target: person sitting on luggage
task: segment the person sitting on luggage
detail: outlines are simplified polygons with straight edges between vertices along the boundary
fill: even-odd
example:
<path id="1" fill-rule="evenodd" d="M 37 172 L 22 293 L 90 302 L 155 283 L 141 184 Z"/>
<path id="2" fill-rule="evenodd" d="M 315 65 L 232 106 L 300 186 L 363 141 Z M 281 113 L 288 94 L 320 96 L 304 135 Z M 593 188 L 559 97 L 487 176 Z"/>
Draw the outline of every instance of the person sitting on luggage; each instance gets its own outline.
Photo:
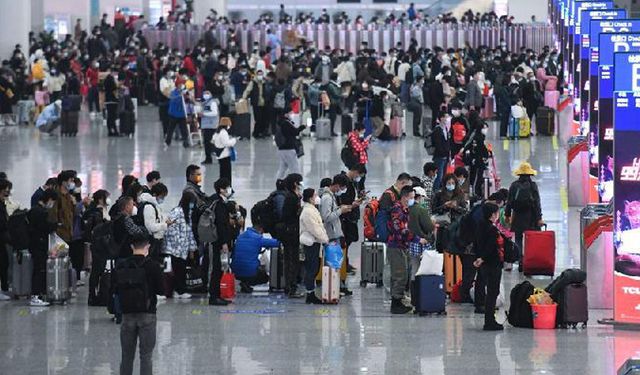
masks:
<path id="1" fill-rule="evenodd" d="M 347 214 L 360 205 L 361 201 L 357 200 L 348 205 L 338 205 L 338 198 L 347 192 L 347 187 L 350 182 L 346 175 L 338 174 L 333 177 L 332 183 L 329 187 L 325 189 L 321 196 L 321 201 L 319 209 L 330 242 L 342 243 L 344 236 L 340 219 L 341 215 Z M 346 286 L 345 280 L 341 280 L 342 284 L 340 290 L 342 295 L 351 295 L 352 293 Z M 346 263 L 346 258 L 342 260 Z"/>
<path id="2" fill-rule="evenodd" d="M 426 206 L 426 192 L 424 188 L 418 186 L 413 188 L 415 195 L 415 204 L 409 207 L 409 229 L 413 236 L 413 240 L 409 243 L 409 258 L 411 271 L 410 278 L 412 286 L 410 290 L 413 291 L 413 283 L 415 279 L 415 275 L 419 267 L 421 258 L 423 251 L 431 249 L 430 243 L 432 242 L 435 225 Z"/>
<path id="3" fill-rule="evenodd" d="M 541 206 L 539 190 L 537 184 L 532 180 L 531 176 L 535 176 L 537 173 L 528 162 L 522 162 L 518 168 L 514 171 L 514 175 L 518 176 L 518 180 L 514 181 L 509 188 L 509 194 L 505 210 L 506 223 L 510 223 L 511 229 L 515 234 L 515 240 L 519 253 L 519 257 L 522 261 L 523 233 L 528 230 L 537 230 L 545 224 L 542 218 Z M 519 272 L 523 272 L 521 260 L 518 267 Z"/>
<path id="4" fill-rule="evenodd" d="M 444 183 L 440 191 L 435 196 L 432 205 L 432 213 L 438 215 L 448 215 L 451 222 L 466 212 L 467 208 L 467 201 L 465 200 L 465 196 L 462 190 L 458 184 L 458 180 L 454 174 L 449 174 L 443 178 Z"/>
<path id="5" fill-rule="evenodd" d="M 252 286 L 263 284 L 269 282 L 269 277 L 264 266 L 260 264 L 259 255 L 266 249 L 279 247 L 282 244 L 277 239 L 269 238 L 263 236 L 264 231 L 257 213 L 251 212 L 253 226 L 240 234 L 235 243 L 232 259 L 231 266 L 236 278 L 240 281 L 241 293 L 250 293 L 253 291 Z"/>
<path id="6" fill-rule="evenodd" d="M 52 189 L 48 189 L 43 192 L 36 205 L 28 212 L 29 228 L 29 249 L 33 263 L 33 268 L 31 298 L 30 305 L 39 307 L 44 306 L 49 306 L 50 303 L 41 298 L 46 296 L 46 263 L 48 256 L 48 245 L 49 235 L 55 232 L 58 226 L 57 222 L 51 221 L 49 217 L 49 211 L 54 205 L 58 197 L 57 192 Z"/>
<path id="7" fill-rule="evenodd" d="M 431 216 L 434 189 L 434 182 L 436 178 L 438 168 L 436 164 L 432 162 L 428 162 L 423 165 L 423 176 L 421 180 L 424 190 L 425 194 L 423 198 L 423 204 L 427 211 L 429 216 Z"/>
<path id="8" fill-rule="evenodd" d="M 495 310 L 497 298 L 499 294 L 504 256 L 504 240 L 495 225 L 499 217 L 499 207 L 492 203 L 487 203 L 482 206 L 482 214 L 483 218 L 476 229 L 476 240 L 474 246 L 476 258 L 473 264 L 478 269 L 486 283 L 487 291 L 485 299 L 484 312 L 485 317 L 483 330 L 488 331 L 494 331 L 503 330 L 503 326 L 495 321 Z"/>
<path id="9" fill-rule="evenodd" d="M 140 233 L 132 237 L 130 247 L 131 255 L 118 264 L 114 279 L 116 287 L 116 291 L 119 296 L 123 317 L 120 333 L 121 351 L 120 374 L 132 374 L 136 350 L 139 341 L 140 359 L 140 374 L 152 374 L 152 357 L 156 339 L 156 330 L 157 320 L 156 316 L 157 295 L 162 293 L 163 287 L 163 276 L 160 264 L 148 256 L 150 246 L 148 234 Z"/>
<path id="10" fill-rule="evenodd" d="M 302 211 L 300 215 L 300 242 L 303 247 L 305 255 L 305 276 L 304 281 L 307 293 L 306 300 L 306 304 L 321 304 L 322 302 L 315 294 L 315 278 L 320 268 L 320 256 L 321 246 L 328 243 L 329 239 L 318 208 L 320 206 L 321 200 L 314 189 L 308 188 L 303 191 L 303 204 Z"/>
<path id="11" fill-rule="evenodd" d="M 391 290 L 392 302 L 390 310 L 392 314 L 404 314 L 411 311 L 412 307 L 404 305 L 402 301 L 404 297 L 408 279 L 408 260 L 407 251 L 413 239 L 413 235 L 409 228 L 409 208 L 415 204 L 415 194 L 411 186 L 404 186 L 400 192 L 400 197 L 394 204 L 390 214 L 390 220 L 388 224 L 389 235 L 387 241 L 387 257 L 390 265 L 391 275 Z M 427 244 L 425 239 L 422 243 Z"/>
<path id="12" fill-rule="evenodd" d="M 46 106 L 37 118 L 35 126 L 42 132 L 47 133 L 53 136 L 53 132 L 60 124 L 60 120 L 62 101 L 57 99 L 56 101 Z"/>

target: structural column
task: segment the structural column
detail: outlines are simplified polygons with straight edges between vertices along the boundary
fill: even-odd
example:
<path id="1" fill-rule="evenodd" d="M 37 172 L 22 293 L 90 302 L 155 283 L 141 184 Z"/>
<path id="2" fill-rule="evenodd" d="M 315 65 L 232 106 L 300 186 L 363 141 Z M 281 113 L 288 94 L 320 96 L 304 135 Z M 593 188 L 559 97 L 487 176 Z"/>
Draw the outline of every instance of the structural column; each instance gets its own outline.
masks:
<path id="1" fill-rule="evenodd" d="M 31 0 L 18 1 L 12 0 L 0 0 L 0 36 L 0 56 L 4 59 L 8 59 L 13 51 L 14 47 L 18 43 L 22 45 L 23 52 L 27 53 L 28 49 L 28 35 L 31 30 L 32 17 L 31 10 Z"/>

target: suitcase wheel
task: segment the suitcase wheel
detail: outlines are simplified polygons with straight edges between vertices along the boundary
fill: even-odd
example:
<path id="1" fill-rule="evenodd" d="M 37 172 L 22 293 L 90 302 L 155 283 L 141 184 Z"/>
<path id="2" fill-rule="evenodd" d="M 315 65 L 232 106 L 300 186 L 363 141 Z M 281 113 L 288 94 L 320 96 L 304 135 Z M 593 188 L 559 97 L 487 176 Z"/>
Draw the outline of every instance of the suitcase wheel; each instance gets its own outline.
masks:
<path id="1" fill-rule="evenodd" d="M 367 287 L 368 283 L 367 281 L 363 280 L 361 281 L 360 282 L 360 286 L 364 288 L 365 287 Z"/>

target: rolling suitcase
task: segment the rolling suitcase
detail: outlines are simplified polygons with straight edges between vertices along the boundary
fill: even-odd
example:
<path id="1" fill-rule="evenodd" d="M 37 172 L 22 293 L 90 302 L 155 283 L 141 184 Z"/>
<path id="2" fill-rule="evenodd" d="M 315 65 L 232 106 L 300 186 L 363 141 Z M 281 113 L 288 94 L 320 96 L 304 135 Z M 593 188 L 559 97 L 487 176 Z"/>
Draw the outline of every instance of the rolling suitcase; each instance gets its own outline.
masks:
<path id="1" fill-rule="evenodd" d="M 558 305 L 556 322 L 557 326 L 565 327 L 566 328 L 570 326 L 576 328 L 579 323 L 582 323 L 582 328 L 586 327 L 588 320 L 588 297 L 587 286 L 582 283 L 574 283 L 566 286 L 559 301 L 557 301 Z"/>
<path id="2" fill-rule="evenodd" d="M 231 135 L 237 137 L 241 139 L 251 139 L 251 113 L 243 113 L 241 114 L 236 114 L 233 118 L 233 126 L 230 127 L 229 132 Z"/>
<path id="3" fill-rule="evenodd" d="M 46 278 L 47 284 L 47 298 L 50 303 L 64 304 L 70 297 L 70 293 L 71 293 L 69 285 L 70 281 L 70 260 L 68 256 L 58 258 L 48 258 L 46 264 L 47 274 Z"/>
<path id="4" fill-rule="evenodd" d="M 553 136 L 555 133 L 555 110 L 551 108 L 547 107 L 539 107 L 536 112 L 536 126 L 538 134 L 548 136 Z"/>
<path id="5" fill-rule="evenodd" d="M 525 117 L 518 119 L 518 126 L 519 132 L 518 137 L 521 138 L 528 138 L 531 134 L 531 122 L 529 118 Z"/>
<path id="6" fill-rule="evenodd" d="M 525 231 L 523 241 L 523 268 L 525 276 L 540 275 L 553 276 L 555 268 L 555 252 L 556 248 L 555 237 L 555 232 L 546 230 L 542 231 Z"/>
<path id="7" fill-rule="evenodd" d="M 18 108 L 17 123 L 20 124 L 31 124 L 33 121 L 31 114 L 35 106 L 35 102 L 32 100 L 20 100 L 17 104 Z"/>
<path id="8" fill-rule="evenodd" d="M 62 101 L 61 106 L 62 111 L 75 112 L 79 112 L 81 109 L 82 97 L 79 95 L 66 95 L 60 100 Z"/>
<path id="9" fill-rule="evenodd" d="M 366 287 L 368 283 L 374 284 L 378 287 L 383 286 L 384 251 L 385 244 L 381 242 L 375 242 L 363 241 L 361 248 L 361 276 L 360 287 Z"/>
<path id="10" fill-rule="evenodd" d="M 509 117 L 508 130 L 508 137 L 511 138 L 515 139 L 519 138 L 520 128 L 519 121 L 520 120 L 513 117 Z"/>
<path id="11" fill-rule="evenodd" d="M 351 114 L 343 114 L 341 117 L 341 133 L 344 135 L 348 135 L 353 129 L 353 115 Z"/>
<path id="12" fill-rule="evenodd" d="M 334 269 L 328 266 L 323 266 L 322 269 L 323 278 L 322 289 L 322 302 L 326 304 L 338 304 L 340 297 L 340 279 L 339 270 Z"/>
<path id="13" fill-rule="evenodd" d="M 444 252 L 444 266 L 445 288 L 446 293 L 451 293 L 454 287 L 458 282 L 462 280 L 462 263 L 459 257 L 456 255 Z"/>
<path id="14" fill-rule="evenodd" d="M 29 297 L 31 295 L 32 287 L 33 261 L 31 254 L 28 250 L 19 250 L 13 252 L 12 259 L 12 285 L 11 283 L 13 297 L 16 299 L 23 296 Z"/>
<path id="15" fill-rule="evenodd" d="M 318 118 L 316 122 L 316 138 L 319 139 L 330 139 L 331 137 L 331 122 L 329 118 L 327 118 L 321 117 L 323 118 Z"/>
<path id="16" fill-rule="evenodd" d="M 549 107 L 557 111 L 560 95 L 559 91 L 555 90 L 557 91 L 545 91 L 544 94 L 544 106 Z"/>
<path id="17" fill-rule="evenodd" d="M 79 112 L 75 111 L 61 111 L 61 136 L 69 136 L 73 137 L 77 135 L 78 130 L 79 116 Z"/>
<path id="18" fill-rule="evenodd" d="M 400 138 L 402 135 L 402 118 L 398 117 L 394 117 L 390 119 L 389 128 L 391 137 L 396 138 Z"/>
<path id="19" fill-rule="evenodd" d="M 119 133 L 128 136 L 132 136 L 135 132 L 135 113 L 132 111 L 125 111 L 121 112 L 119 116 L 120 122 Z"/>
<path id="20" fill-rule="evenodd" d="M 484 97 L 484 104 L 480 114 L 483 119 L 487 120 L 492 119 L 495 117 L 494 110 L 494 97 L 492 96 L 486 96 L 488 97 Z"/>
<path id="21" fill-rule="evenodd" d="M 270 278 L 269 283 L 269 291 L 284 291 L 285 287 L 284 256 L 284 249 L 280 247 L 278 248 L 272 248 L 270 251 L 270 263 L 269 267 L 270 271 L 269 274 Z"/>
<path id="22" fill-rule="evenodd" d="M 421 316 L 431 314 L 446 315 L 446 296 L 444 284 L 445 282 L 444 277 L 439 275 L 420 275 L 415 277 L 414 292 L 416 296 L 415 300 L 416 304 L 415 308 L 417 313 Z"/>

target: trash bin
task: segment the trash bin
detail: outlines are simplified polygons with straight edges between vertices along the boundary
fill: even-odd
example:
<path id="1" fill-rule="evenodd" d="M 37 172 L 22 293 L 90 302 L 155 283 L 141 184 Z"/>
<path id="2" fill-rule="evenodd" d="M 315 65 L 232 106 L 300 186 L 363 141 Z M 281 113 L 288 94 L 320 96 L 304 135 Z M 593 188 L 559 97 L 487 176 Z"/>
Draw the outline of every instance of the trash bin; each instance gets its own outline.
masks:
<path id="1" fill-rule="evenodd" d="M 555 329 L 556 325 L 556 315 L 557 305 L 556 303 L 548 305 L 541 305 L 537 304 L 531 305 L 533 316 L 533 329 Z"/>

